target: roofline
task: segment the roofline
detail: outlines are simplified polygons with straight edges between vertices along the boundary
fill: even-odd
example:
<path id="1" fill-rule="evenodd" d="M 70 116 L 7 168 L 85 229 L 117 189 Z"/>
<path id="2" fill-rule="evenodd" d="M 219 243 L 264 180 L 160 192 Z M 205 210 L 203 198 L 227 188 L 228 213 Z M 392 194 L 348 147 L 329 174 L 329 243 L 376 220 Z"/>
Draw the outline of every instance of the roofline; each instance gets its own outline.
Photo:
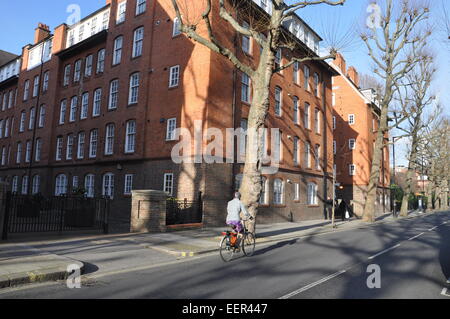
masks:
<path id="1" fill-rule="evenodd" d="M 20 56 L 16 56 L 16 57 L 1 65 L 0 64 L 0 68 L 1 68 L 7 65 L 8 64 L 9 64 L 14 61 L 18 59 L 21 59 L 22 58 L 21 54 Z"/>
<path id="2" fill-rule="evenodd" d="M 76 23 L 72 24 L 73 25 L 68 25 L 68 27 L 69 29 L 75 26 L 76 26 L 81 23 L 95 15 L 105 9 L 111 6 L 111 4 L 108 4 L 104 6 L 91 13 Z M 64 22 L 63 24 L 65 24 Z"/>

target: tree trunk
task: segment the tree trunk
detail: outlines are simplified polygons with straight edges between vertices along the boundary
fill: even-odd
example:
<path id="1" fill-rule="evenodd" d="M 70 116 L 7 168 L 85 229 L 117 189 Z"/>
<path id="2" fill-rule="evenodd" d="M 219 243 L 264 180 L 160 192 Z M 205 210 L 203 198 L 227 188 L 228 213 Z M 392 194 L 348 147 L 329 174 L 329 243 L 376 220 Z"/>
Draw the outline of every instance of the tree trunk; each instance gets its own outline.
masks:
<path id="1" fill-rule="evenodd" d="M 381 161 L 384 160 L 382 157 L 384 145 L 384 134 L 387 130 L 388 103 L 383 103 L 381 114 L 380 123 L 380 127 L 378 131 L 375 143 L 374 148 L 370 178 L 368 187 L 363 216 L 363 221 L 371 223 L 375 221 L 375 204 L 381 169 Z"/>
<path id="2" fill-rule="evenodd" d="M 417 133 L 418 135 L 417 129 L 419 122 L 420 117 L 418 116 L 415 120 L 416 127 L 413 132 L 413 138 L 412 142 L 407 175 L 406 183 L 406 187 L 404 191 L 401 208 L 400 215 L 402 217 L 408 217 L 408 208 L 409 196 L 411 193 L 413 188 L 412 187 L 413 179 L 416 175 L 416 171 L 417 149 L 418 140 Z"/>

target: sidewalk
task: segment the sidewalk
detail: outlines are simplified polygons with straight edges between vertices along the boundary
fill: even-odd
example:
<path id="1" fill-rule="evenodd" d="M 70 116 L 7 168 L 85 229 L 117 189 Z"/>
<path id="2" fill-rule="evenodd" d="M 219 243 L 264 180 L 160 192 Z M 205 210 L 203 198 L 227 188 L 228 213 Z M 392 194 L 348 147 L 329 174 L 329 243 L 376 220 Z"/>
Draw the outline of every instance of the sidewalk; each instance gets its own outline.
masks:
<path id="1" fill-rule="evenodd" d="M 22 284 L 64 279 L 68 277 L 67 266 L 75 264 L 83 271 L 84 263 L 57 255 L 44 252 L 31 246 L 20 244 L 2 244 L 0 247 L 0 288 L 16 286 Z"/>
<path id="2" fill-rule="evenodd" d="M 218 250 L 222 232 L 227 229 L 223 227 L 189 230 L 167 233 L 147 234 L 91 235 L 65 238 L 57 237 L 42 239 L 38 241 L 14 242 L 0 243 L 0 288 L 35 282 L 63 279 L 67 278 L 67 266 L 71 264 L 77 264 L 88 273 L 104 273 L 118 271 L 135 267 L 143 267 L 176 261 L 177 259 L 191 257 L 214 252 Z M 354 219 L 344 222 L 340 220 L 336 222 L 337 228 L 333 229 L 330 221 L 305 221 L 297 223 L 284 223 L 269 225 L 257 225 L 257 243 L 261 244 L 305 237 L 332 232 L 337 232 L 372 226 L 359 220 Z M 378 218 L 375 224 L 395 221 L 392 215 L 388 214 Z M 419 216 L 418 212 L 412 212 L 408 218 Z"/>

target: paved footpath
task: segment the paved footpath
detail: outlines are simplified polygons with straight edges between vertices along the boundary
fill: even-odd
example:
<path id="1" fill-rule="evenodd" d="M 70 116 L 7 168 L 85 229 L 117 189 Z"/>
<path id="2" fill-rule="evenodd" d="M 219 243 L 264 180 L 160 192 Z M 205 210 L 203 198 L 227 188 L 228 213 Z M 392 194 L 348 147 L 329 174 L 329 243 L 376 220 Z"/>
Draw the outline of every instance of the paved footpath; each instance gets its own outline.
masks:
<path id="1" fill-rule="evenodd" d="M 226 227 L 191 230 L 159 234 L 137 234 L 95 235 L 72 238 L 53 238 L 41 239 L 36 241 L 18 242 L 11 241 L 0 245 L 0 288 L 26 283 L 63 279 L 67 276 L 67 266 L 75 263 L 81 266 L 85 275 L 102 275 L 132 268 L 136 269 L 168 264 L 217 251 L 221 233 Z M 257 242 L 259 246 L 294 239 L 309 237 L 332 232 L 337 233 L 352 229 L 368 227 L 361 220 L 341 221 L 336 222 L 338 229 L 332 229 L 330 221 L 321 221 L 308 221 L 297 223 L 285 223 L 270 225 L 258 225 L 257 232 L 258 236 Z M 396 220 L 387 214 L 379 218 L 376 224 L 393 222 Z M 410 219 L 420 215 L 416 212 L 410 215 Z"/>

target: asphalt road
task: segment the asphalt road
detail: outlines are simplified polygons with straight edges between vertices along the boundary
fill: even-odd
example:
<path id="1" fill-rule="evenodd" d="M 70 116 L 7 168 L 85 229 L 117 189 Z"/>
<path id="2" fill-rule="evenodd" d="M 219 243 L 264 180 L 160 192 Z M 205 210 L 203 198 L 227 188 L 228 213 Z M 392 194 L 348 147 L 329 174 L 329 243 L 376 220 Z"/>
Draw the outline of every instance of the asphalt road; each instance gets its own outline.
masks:
<path id="1" fill-rule="evenodd" d="M 450 276 L 450 213 L 440 213 L 412 219 L 402 220 L 393 223 L 368 226 L 363 228 L 259 246 L 254 256 L 250 258 L 241 257 L 228 264 L 222 262 L 217 253 L 179 261 L 170 261 L 162 265 L 152 265 L 106 273 L 88 275 L 81 289 L 68 289 L 63 282 L 28 286 L 0 291 L 0 298 L 143 298 L 210 299 L 223 298 L 228 299 L 331 298 L 335 299 L 352 298 L 393 298 L 450 299 L 450 283 L 446 283 Z M 368 266 L 379 269 L 379 275 L 373 283 L 379 283 L 382 287 L 370 289 L 367 284 L 367 280 L 378 273 L 368 272 Z"/>

